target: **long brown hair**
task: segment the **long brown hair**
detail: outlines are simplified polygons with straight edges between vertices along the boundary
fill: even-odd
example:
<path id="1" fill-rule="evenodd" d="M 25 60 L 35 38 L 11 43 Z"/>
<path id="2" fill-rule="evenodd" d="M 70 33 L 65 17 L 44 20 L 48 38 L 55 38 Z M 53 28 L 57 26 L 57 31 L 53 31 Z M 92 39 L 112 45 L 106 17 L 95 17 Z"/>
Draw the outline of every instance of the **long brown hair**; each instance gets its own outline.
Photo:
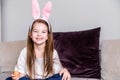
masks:
<path id="1" fill-rule="evenodd" d="M 28 75 L 30 78 L 31 79 L 34 77 L 32 76 L 36 77 L 34 76 L 36 75 L 31 75 L 35 73 L 35 64 L 36 56 L 34 50 L 34 43 L 30 36 L 34 25 L 36 23 L 42 23 L 48 26 L 48 40 L 46 42 L 45 50 L 43 58 L 44 60 L 44 64 L 43 62 L 44 66 L 43 64 L 44 70 L 43 77 L 45 73 L 45 77 L 46 76 L 51 73 L 53 73 L 53 51 L 54 47 L 53 44 L 53 40 L 52 29 L 50 24 L 47 24 L 49 23 L 42 19 L 36 19 L 33 23 L 31 27 L 28 32 L 27 45 L 27 60 L 26 61 L 27 65 Z"/>

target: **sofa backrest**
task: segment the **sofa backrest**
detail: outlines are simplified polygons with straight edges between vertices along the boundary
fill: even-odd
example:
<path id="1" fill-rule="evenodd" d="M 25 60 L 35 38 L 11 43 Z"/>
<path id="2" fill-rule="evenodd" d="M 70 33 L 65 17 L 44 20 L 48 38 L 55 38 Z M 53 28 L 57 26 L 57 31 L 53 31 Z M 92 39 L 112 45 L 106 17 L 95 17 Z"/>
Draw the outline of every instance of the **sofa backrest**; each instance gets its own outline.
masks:
<path id="1" fill-rule="evenodd" d="M 24 41 L 18 41 L 6 42 L 0 43 L 0 72 L 11 71 L 13 71 L 15 65 L 17 61 L 17 59 L 21 50 L 23 49 L 21 48 L 24 48 L 26 44 L 26 41 L 22 40 Z"/>

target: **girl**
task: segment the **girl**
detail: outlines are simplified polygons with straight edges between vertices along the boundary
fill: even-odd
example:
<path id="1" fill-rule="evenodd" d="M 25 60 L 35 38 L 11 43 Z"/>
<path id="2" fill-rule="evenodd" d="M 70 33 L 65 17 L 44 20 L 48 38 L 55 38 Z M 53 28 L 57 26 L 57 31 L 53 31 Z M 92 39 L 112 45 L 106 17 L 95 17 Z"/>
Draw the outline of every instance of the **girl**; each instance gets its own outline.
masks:
<path id="1" fill-rule="evenodd" d="M 70 74 L 67 69 L 63 68 L 61 64 L 56 50 L 54 50 L 53 41 L 52 30 L 51 26 L 48 22 L 49 17 L 50 15 L 52 4 L 51 2 L 48 2 L 45 6 L 42 12 L 42 18 L 38 18 L 40 17 L 40 12 L 39 5 L 37 1 L 38 0 L 32 0 L 32 14 L 34 19 L 35 19 L 30 29 L 29 28 L 27 43 L 27 47 L 24 48 L 21 52 L 19 56 L 18 61 L 15 67 L 15 69 L 12 75 L 10 76 L 13 76 L 6 79 L 7 80 L 34 80 L 32 79 L 39 80 L 70 80 L 71 77 Z"/>
<path id="2" fill-rule="evenodd" d="M 18 61 L 15 67 L 15 72 L 11 75 L 13 76 L 6 79 L 7 80 L 34 80 L 32 79 L 39 80 L 70 80 L 70 74 L 67 69 L 63 68 L 61 64 L 57 53 L 55 49 L 54 48 L 53 41 L 52 30 L 50 24 L 48 24 L 48 22 L 43 19 L 36 19 L 33 23 L 31 28 L 29 29 L 27 43 L 27 47 L 26 47 L 22 50 L 18 59 Z"/>

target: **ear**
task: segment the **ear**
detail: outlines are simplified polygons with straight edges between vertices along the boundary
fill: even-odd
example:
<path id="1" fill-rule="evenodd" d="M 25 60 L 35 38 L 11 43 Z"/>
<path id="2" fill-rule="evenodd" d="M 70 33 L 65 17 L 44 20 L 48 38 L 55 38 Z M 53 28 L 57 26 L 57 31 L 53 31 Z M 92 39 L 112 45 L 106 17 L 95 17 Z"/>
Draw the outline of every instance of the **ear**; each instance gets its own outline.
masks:
<path id="1" fill-rule="evenodd" d="M 32 37 L 32 32 L 29 32 L 28 34 L 31 39 Z"/>
<path id="2" fill-rule="evenodd" d="M 49 3 L 48 1 L 43 9 L 42 14 L 43 18 L 48 20 L 50 16 L 52 6 L 52 2 L 50 0 Z"/>
<path id="3" fill-rule="evenodd" d="M 40 16 L 40 12 L 39 5 L 37 0 L 32 0 L 32 15 L 34 19 L 38 19 Z"/>

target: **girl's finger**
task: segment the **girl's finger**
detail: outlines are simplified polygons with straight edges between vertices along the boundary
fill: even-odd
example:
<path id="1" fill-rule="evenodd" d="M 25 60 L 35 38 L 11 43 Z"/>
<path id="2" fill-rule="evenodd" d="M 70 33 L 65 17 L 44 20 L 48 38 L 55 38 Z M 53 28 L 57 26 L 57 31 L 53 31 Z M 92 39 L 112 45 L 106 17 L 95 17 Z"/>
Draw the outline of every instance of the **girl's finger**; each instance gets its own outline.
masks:
<path id="1" fill-rule="evenodd" d="M 63 74 L 62 80 L 67 80 L 68 77 L 67 74 Z"/>
<path id="2" fill-rule="evenodd" d="M 63 71 L 60 71 L 59 73 L 60 77 L 63 73 Z"/>

